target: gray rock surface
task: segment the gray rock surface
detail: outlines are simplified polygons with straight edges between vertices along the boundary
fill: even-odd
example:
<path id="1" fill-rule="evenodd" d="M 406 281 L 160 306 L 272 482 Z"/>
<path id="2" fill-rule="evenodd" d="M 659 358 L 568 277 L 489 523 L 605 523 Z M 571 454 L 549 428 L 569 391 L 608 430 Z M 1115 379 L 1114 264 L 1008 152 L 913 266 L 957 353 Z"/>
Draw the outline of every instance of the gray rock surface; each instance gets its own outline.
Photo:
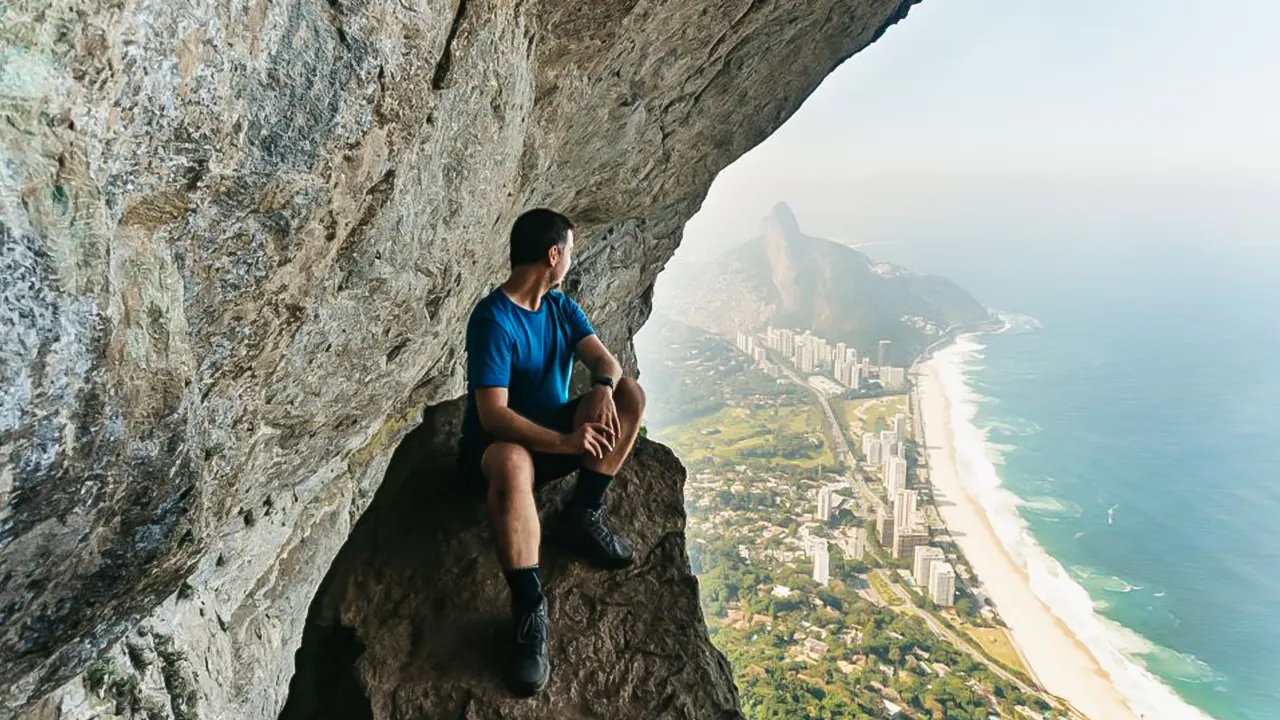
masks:
<path id="1" fill-rule="evenodd" d="M 636 543 L 636 566 L 620 572 L 596 572 L 560 550 L 554 542 L 556 511 L 572 486 L 572 479 L 550 484 L 540 494 L 545 538 L 541 566 L 551 608 L 553 677 L 546 691 L 534 700 L 514 699 L 502 686 L 500 671 L 510 632 L 507 590 L 497 562 L 479 488 L 457 481 L 450 448 L 431 448 L 436 422 L 407 436 L 393 459 L 384 485 L 338 556 L 313 605 L 282 720 L 461 718 L 480 720 L 623 718 L 708 720 L 740 718 L 728 663 L 706 640 L 695 580 L 689 573 L 684 540 L 683 469 L 669 450 L 643 439 L 609 491 L 609 505 L 618 529 Z"/>
<path id="2" fill-rule="evenodd" d="M 0 508 L 0 717 L 28 710 L 36 717 L 274 718 L 282 708 L 308 608 L 327 569 L 380 484 L 392 452 L 426 407 L 457 397 L 462 390 L 461 335 L 468 309 L 502 276 L 508 223 L 528 205 L 558 206 L 580 222 L 581 252 L 570 288 L 630 364 L 629 339 L 647 316 L 652 285 L 715 173 L 775 129 L 831 69 L 904 15 L 913 0 L 627 2 L 352 0 L 166 0 L 11 0 L 0 13 Z M 164 689 L 163 707 L 142 707 L 137 689 Z"/>

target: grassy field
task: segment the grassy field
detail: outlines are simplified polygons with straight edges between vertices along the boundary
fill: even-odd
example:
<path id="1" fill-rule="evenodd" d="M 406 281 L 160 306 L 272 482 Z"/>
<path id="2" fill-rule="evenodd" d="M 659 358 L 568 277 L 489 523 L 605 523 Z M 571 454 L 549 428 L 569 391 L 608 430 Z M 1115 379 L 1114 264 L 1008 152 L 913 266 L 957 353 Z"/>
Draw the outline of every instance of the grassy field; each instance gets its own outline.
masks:
<path id="1" fill-rule="evenodd" d="M 874 431 L 878 427 L 885 430 L 891 427 L 893 418 L 898 412 L 907 413 L 907 397 L 902 395 L 860 400 L 833 400 L 833 408 L 842 419 L 854 440 L 860 438 L 861 433 Z M 865 408 L 864 412 L 865 420 L 858 417 L 859 408 Z M 911 430 L 908 426 L 908 437 Z"/>
<path id="2" fill-rule="evenodd" d="M 778 459 L 807 469 L 823 465 L 829 467 L 837 463 L 828 445 L 823 430 L 821 410 L 816 406 L 807 404 L 751 410 L 744 408 L 725 408 L 711 415 L 683 424 L 670 427 L 654 433 L 655 439 L 671 446 L 684 461 L 691 463 L 706 459 L 713 454 L 718 461 L 727 462 L 758 460 L 776 454 L 780 456 L 788 448 L 803 450 L 802 456 Z"/>
<path id="3" fill-rule="evenodd" d="M 891 606 L 899 606 L 904 602 L 897 592 L 889 586 L 889 583 L 881 573 L 873 570 L 868 576 L 871 586 L 882 599 Z"/>
<path id="4" fill-rule="evenodd" d="M 965 632 L 970 636 L 990 655 L 1007 667 L 1025 675 L 1029 674 L 1012 642 L 1006 629 L 1000 628 L 983 628 L 963 625 Z"/>

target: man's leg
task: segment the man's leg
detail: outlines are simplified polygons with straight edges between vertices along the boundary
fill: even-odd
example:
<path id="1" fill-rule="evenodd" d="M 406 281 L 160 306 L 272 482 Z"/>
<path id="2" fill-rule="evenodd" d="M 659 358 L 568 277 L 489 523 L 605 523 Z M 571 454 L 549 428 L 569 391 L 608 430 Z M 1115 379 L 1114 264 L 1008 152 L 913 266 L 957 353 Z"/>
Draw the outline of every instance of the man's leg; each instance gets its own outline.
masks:
<path id="1" fill-rule="evenodd" d="M 514 691 L 523 695 L 534 695 L 544 687 L 549 677 L 550 667 L 547 649 L 548 615 L 538 567 L 540 536 L 540 525 L 533 493 L 534 471 L 532 456 L 524 447 L 514 443 L 496 442 L 485 449 L 480 465 L 488 483 L 488 505 L 497 540 L 499 558 L 511 592 L 511 604 L 516 633 L 514 651 L 508 665 L 508 679 Z"/>
<path id="2" fill-rule="evenodd" d="M 625 567 L 633 561 L 633 551 L 629 542 L 613 533 L 608 526 L 603 506 L 604 495 L 635 443 L 645 404 L 645 396 L 638 383 L 624 377 L 614 391 L 614 401 L 619 416 L 620 432 L 611 451 L 602 458 L 584 456 L 575 491 L 569 507 L 567 520 L 573 533 L 575 543 L 584 556 L 594 564 L 607 568 Z M 575 426 L 586 422 L 586 403 L 581 403 L 576 411 Z"/>

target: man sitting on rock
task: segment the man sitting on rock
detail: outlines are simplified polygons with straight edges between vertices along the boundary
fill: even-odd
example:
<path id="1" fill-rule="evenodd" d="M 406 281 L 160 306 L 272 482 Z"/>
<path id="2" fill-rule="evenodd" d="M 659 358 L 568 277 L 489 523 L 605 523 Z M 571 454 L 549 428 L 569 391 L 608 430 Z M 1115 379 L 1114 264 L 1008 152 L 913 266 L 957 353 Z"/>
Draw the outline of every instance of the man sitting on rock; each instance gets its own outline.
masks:
<path id="1" fill-rule="evenodd" d="M 499 557 L 510 589 L 515 631 L 514 649 L 507 670 L 513 691 L 530 696 L 544 688 L 549 678 L 548 612 L 539 574 L 540 523 L 533 492 L 536 485 L 578 471 L 576 489 L 561 519 L 563 540 L 590 563 L 603 568 L 623 568 L 633 561 L 632 545 L 612 531 L 603 502 L 604 495 L 635 441 L 644 406 L 644 395 L 636 381 L 622 377 L 621 365 L 598 338 L 579 305 L 556 289 L 569 270 L 574 239 L 572 224 L 566 216 L 548 209 L 533 209 L 516 219 L 510 234 L 511 273 L 503 284 L 479 302 L 469 318 L 466 341 L 468 396 L 459 450 L 459 463 L 465 473 L 487 484 L 489 509 L 497 539 Z M 592 389 L 574 400 L 569 399 L 569 381 L 575 357 L 591 372 Z"/>

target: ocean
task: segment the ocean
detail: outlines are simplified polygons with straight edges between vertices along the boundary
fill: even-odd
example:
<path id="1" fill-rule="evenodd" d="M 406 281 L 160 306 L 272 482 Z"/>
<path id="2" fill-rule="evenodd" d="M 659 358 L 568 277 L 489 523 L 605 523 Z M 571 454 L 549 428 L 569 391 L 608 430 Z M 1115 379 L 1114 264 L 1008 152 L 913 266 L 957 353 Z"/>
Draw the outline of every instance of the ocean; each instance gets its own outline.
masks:
<path id="1" fill-rule="evenodd" d="M 1280 255 L 1274 247 L 1192 245 L 1081 249 L 1003 254 L 978 271 L 974 264 L 952 276 L 978 297 L 997 296 L 1008 323 L 1004 332 L 967 336 L 943 351 L 946 392 L 968 425 L 955 428 L 959 452 L 981 459 L 963 480 L 981 501 L 1004 544 L 1028 569 L 1036 593 L 1089 646 L 1142 716 L 1155 719 L 1275 720 L 1280 717 L 1280 342 Z"/>

